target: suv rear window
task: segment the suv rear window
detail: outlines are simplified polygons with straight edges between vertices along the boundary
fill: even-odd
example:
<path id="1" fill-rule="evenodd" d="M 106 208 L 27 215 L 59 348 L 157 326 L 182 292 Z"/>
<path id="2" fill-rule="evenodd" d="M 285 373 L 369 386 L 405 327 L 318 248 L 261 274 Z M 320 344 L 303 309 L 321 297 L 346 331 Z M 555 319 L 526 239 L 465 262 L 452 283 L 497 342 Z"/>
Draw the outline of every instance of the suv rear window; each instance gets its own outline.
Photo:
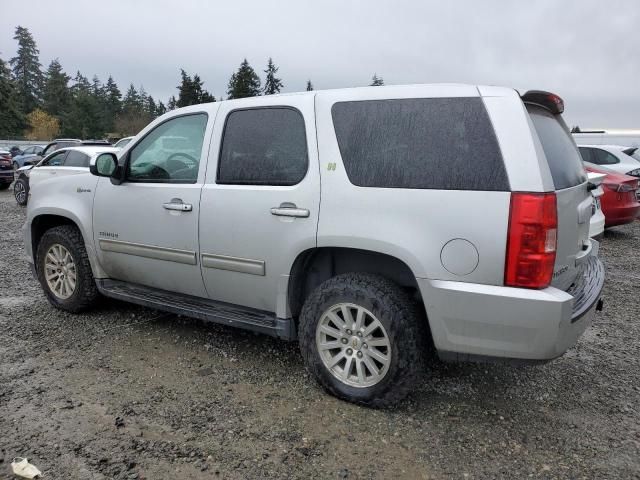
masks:
<path id="1" fill-rule="evenodd" d="M 582 163 L 582 158 L 574 141 L 562 118 L 553 114 L 544 108 L 528 104 L 526 107 L 542 145 L 545 155 L 547 159 L 556 190 L 564 189 L 578 185 L 585 182 L 587 178 Z"/>
<path id="2" fill-rule="evenodd" d="M 345 169 L 351 183 L 358 186 L 368 187 L 455 190 L 509 191 L 509 183 L 499 146 L 488 115 L 480 98 L 422 98 L 341 102 L 332 105 L 332 116 L 337 139 Z"/>

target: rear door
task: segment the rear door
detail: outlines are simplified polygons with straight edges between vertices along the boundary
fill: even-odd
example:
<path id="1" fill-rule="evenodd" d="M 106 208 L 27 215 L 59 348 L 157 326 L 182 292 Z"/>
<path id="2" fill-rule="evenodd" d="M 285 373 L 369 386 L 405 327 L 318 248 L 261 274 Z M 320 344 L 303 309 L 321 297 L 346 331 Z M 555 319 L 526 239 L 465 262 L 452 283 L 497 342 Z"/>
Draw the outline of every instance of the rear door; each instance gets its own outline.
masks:
<path id="1" fill-rule="evenodd" d="M 553 114 L 546 109 L 535 105 L 528 104 L 527 108 L 547 160 L 556 190 L 558 221 L 556 259 L 552 283 L 555 287 L 565 290 L 574 282 L 582 261 L 586 259 L 590 252 L 589 228 L 591 215 L 592 195 L 587 189 L 587 176 L 582 163 L 582 157 L 561 116 Z"/>
<path id="2" fill-rule="evenodd" d="M 222 102 L 217 116 L 210 156 L 213 160 L 209 166 L 201 197 L 200 238 L 202 273 L 209 296 L 213 299 L 286 315 L 286 286 L 292 263 L 301 251 L 315 247 L 320 197 L 320 182 L 318 170 L 313 95 L 268 97 L 252 100 L 251 108 L 245 108 L 247 103 Z"/>

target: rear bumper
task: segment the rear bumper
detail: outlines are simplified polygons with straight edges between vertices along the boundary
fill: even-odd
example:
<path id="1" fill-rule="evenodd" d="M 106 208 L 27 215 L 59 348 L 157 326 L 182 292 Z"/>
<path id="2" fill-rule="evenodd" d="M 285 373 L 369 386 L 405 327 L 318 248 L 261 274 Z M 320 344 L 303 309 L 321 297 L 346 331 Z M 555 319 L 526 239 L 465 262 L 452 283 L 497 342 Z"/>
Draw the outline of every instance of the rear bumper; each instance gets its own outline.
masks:
<path id="1" fill-rule="evenodd" d="M 0 170 L 0 183 L 11 183 L 14 179 L 14 174 L 13 170 Z"/>
<path id="2" fill-rule="evenodd" d="M 640 203 L 633 203 L 635 204 L 630 204 L 608 209 L 605 214 L 606 220 L 606 227 L 621 225 L 633 222 L 640 214 Z"/>
<path id="3" fill-rule="evenodd" d="M 604 282 L 604 268 L 597 256 L 591 256 L 586 263 L 581 276 L 567 293 L 552 286 L 542 290 L 534 290 L 446 281 L 418 280 L 425 304 L 435 346 L 441 358 L 447 360 L 467 360 L 533 362 L 548 361 L 561 355 L 574 345 L 593 320 Z"/>

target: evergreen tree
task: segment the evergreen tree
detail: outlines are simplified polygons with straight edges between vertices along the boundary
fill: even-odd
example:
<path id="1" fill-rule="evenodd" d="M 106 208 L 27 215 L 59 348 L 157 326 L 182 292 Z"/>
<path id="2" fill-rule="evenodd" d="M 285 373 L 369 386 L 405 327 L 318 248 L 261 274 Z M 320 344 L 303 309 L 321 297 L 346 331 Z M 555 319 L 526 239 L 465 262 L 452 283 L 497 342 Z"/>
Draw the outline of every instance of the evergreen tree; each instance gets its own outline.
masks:
<path id="1" fill-rule="evenodd" d="M 10 62 L 17 87 L 17 91 L 20 104 L 23 113 L 29 113 L 40 105 L 42 84 L 43 77 L 39 60 L 39 51 L 37 48 L 36 43 L 28 29 L 18 26 L 16 29 L 13 39 L 18 41 L 18 48 L 17 55 L 10 60 Z"/>
<path id="2" fill-rule="evenodd" d="M 169 100 L 167 106 L 167 110 L 169 111 L 173 110 L 177 108 L 177 102 L 175 96 L 171 96 Z"/>
<path id="3" fill-rule="evenodd" d="M 313 91 L 314 89 L 313 85 L 312 84 L 311 80 L 308 80 L 307 83 L 306 87 L 306 91 Z"/>
<path id="4" fill-rule="evenodd" d="M 132 83 L 129 87 L 123 99 L 122 108 L 125 113 L 136 112 L 142 109 L 142 105 L 140 95 Z"/>
<path id="5" fill-rule="evenodd" d="M 241 64 L 237 72 L 234 73 L 229 81 L 227 93 L 229 99 L 243 98 L 256 96 L 260 96 L 260 80 L 258 76 L 245 58 Z"/>
<path id="6" fill-rule="evenodd" d="M 278 78 L 275 76 L 279 68 L 275 66 L 273 62 L 271 56 L 268 61 L 267 69 L 264 71 L 266 74 L 264 89 L 263 91 L 265 95 L 268 95 L 280 93 L 281 90 L 284 86 L 280 78 Z"/>
<path id="7" fill-rule="evenodd" d="M 157 115 L 157 107 L 155 102 L 152 96 L 150 95 L 149 95 L 146 102 L 145 107 L 146 112 L 148 116 L 152 119 L 156 117 Z"/>
<path id="8" fill-rule="evenodd" d="M 95 94 L 95 85 L 89 82 L 89 80 L 78 71 L 74 80 L 74 84 L 71 88 L 71 97 L 70 108 L 63 118 L 64 126 L 62 132 L 64 136 L 78 137 L 84 139 L 94 139 L 101 138 L 104 134 L 99 98 Z"/>
<path id="9" fill-rule="evenodd" d="M 370 86 L 383 86 L 384 84 L 383 78 L 382 77 L 378 77 L 376 73 L 374 73 Z"/>
<path id="10" fill-rule="evenodd" d="M 70 77 L 64 72 L 58 59 L 57 58 L 51 62 L 45 75 L 45 79 L 43 91 L 43 107 L 44 111 L 60 120 L 69 107 L 70 99 L 70 94 L 69 85 Z"/>
<path id="11" fill-rule="evenodd" d="M 121 110 L 121 103 L 122 95 L 116 83 L 110 75 L 107 81 L 103 88 L 103 92 L 105 115 L 105 121 L 104 126 L 107 133 L 115 133 L 114 131 L 115 121 Z"/>
<path id="12" fill-rule="evenodd" d="M 159 101 L 156 108 L 156 116 L 160 116 L 167 112 L 167 108 L 163 103 L 162 101 Z"/>
<path id="13" fill-rule="evenodd" d="M 186 73 L 182 68 L 181 71 L 181 83 L 178 87 L 179 95 L 176 103 L 177 107 L 181 107 L 203 103 L 211 102 L 215 102 L 215 97 L 202 88 L 204 83 L 196 73 L 193 78 Z"/>
<path id="14" fill-rule="evenodd" d="M 4 60 L 0 59 L 0 138 L 7 138 L 19 136 L 26 125 L 24 116 L 20 110 L 20 106 L 17 100 L 17 90 L 15 85 L 12 80 L 10 72 L 5 63 Z"/>

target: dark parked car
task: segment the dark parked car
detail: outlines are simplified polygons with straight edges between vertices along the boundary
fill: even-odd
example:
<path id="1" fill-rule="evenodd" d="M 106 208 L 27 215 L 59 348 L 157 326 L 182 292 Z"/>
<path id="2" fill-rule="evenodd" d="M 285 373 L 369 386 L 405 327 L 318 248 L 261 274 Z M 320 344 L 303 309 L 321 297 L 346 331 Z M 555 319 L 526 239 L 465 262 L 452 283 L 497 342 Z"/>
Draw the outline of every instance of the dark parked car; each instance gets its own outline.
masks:
<path id="1" fill-rule="evenodd" d="M 20 155 L 23 153 L 21 149 L 17 146 L 14 146 L 10 148 L 10 152 L 12 157 L 17 157 L 15 156 Z"/>
<path id="2" fill-rule="evenodd" d="M 8 188 L 11 183 L 13 182 L 14 176 L 12 158 L 10 151 L 6 150 L 0 150 L 0 190 L 4 190 Z"/>

